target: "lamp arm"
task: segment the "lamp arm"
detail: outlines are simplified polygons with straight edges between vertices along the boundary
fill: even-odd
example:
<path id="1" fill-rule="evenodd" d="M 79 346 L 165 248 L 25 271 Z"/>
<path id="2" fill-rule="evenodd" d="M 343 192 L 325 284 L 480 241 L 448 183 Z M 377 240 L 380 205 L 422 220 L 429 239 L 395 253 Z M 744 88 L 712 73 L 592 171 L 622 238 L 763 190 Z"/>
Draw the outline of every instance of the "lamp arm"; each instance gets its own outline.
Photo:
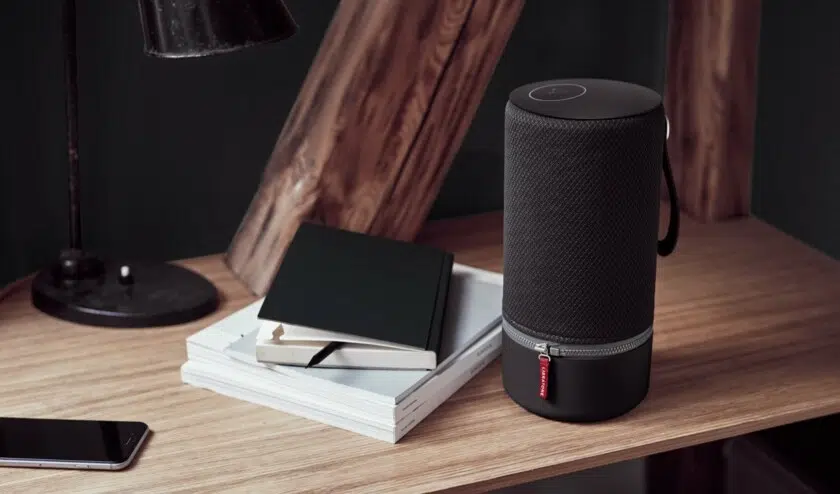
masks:
<path id="1" fill-rule="evenodd" d="M 74 251 L 82 250 L 81 231 L 81 206 L 78 138 L 78 96 L 76 42 L 76 7 L 75 0 L 65 0 L 63 12 L 64 68 L 67 130 L 68 176 L 69 228 L 69 248 Z"/>

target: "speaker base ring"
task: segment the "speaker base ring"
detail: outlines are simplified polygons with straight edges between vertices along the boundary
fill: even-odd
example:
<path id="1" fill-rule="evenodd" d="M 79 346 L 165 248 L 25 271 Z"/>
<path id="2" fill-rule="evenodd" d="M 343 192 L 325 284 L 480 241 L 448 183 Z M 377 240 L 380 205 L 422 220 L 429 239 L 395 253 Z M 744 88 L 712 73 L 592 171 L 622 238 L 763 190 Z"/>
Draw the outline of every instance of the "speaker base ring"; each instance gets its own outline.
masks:
<path id="1" fill-rule="evenodd" d="M 526 411 L 548 419 L 565 422 L 592 422 L 608 420 L 625 414 L 637 407 L 645 398 L 649 389 L 652 346 L 652 337 L 636 348 L 627 352 L 605 357 L 590 358 L 576 357 L 553 357 L 548 366 L 547 398 L 540 397 L 540 363 L 538 351 L 518 344 L 503 331 L 502 354 L 502 377 L 504 390 L 510 398 Z"/>

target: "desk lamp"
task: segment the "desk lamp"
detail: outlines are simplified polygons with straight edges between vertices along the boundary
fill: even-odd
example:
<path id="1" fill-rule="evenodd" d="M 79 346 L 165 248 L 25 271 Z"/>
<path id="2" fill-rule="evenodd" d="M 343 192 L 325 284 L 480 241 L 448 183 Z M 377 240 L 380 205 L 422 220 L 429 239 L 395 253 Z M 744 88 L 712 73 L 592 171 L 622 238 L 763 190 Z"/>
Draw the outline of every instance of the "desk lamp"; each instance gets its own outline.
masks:
<path id="1" fill-rule="evenodd" d="M 66 108 L 69 173 L 68 181 L 69 221 L 69 245 L 61 252 L 57 261 L 37 274 L 32 283 L 32 304 L 43 312 L 61 319 L 88 325 L 123 328 L 180 324 L 202 317 L 214 311 L 219 303 L 218 291 L 211 282 L 195 272 L 171 263 L 141 261 L 122 262 L 101 257 L 85 250 L 82 246 L 78 133 L 76 33 L 76 0 L 65 0 L 63 18 Z M 231 52 L 251 46 L 282 40 L 296 33 L 296 24 L 281 0 L 138 0 L 146 55 L 162 58 L 199 57 Z"/>

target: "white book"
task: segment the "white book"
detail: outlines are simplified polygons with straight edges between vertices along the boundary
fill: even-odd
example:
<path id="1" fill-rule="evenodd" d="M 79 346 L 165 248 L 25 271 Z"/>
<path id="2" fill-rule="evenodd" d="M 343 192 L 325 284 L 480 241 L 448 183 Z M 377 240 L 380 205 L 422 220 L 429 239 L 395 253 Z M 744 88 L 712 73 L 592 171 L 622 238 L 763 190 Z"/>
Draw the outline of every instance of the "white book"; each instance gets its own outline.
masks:
<path id="1" fill-rule="evenodd" d="M 457 354 L 492 330 L 497 329 L 500 321 L 502 275 L 457 264 L 453 268 L 453 287 L 450 291 L 451 302 L 458 310 L 447 311 L 447 325 L 460 328 L 447 333 L 459 336 L 449 342 L 450 349 L 441 353 L 447 355 L 437 369 L 430 371 L 310 368 L 257 363 L 255 356 L 256 335 L 260 323 L 257 318 L 261 299 L 187 339 L 187 354 L 190 361 L 203 362 L 243 377 L 271 380 L 277 386 L 292 392 L 313 395 L 319 399 L 341 403 L 380 423 L 398 424 L 419 404 L 432 399 L 447 383 L 456 381 L 461 368 L 448 370 Z M 475 347 L 474 357 L 476 362 L 493 351 L 495 342 Z M 428 386 L 423 385 L 439 373 L 441 377 Z"/>
<path id="2" fill-rule="evenodd" d="M 288 413 L 391 443 L 397 441 L 393 428 L 372 425 L 352 419 L 346 415 L 327 412 L 321 407 L 292 400 L 277 394 L 272 382 L 245 380 L 232 373 L 226 373 L 216 366 L 201 362 L 188 361 L 182 365 L 181 371 L 182 381 L 187 384 L 214 392 L 221 395 Z"/>
<path id="3" fill-rule="evenodd" d="M 444 373 L 435 376 L 426 384 L 431 387 L 437 379 L 443 382 L 433 395 L 421 401 L 414 401 L 403 419 L 398 423 L 383 423 L 365 416 L 361 411 L 351 409 L 341 402 L 336 403 L 316 394 L 308 394 L 277 385 L 274 380 L 247 376 L 221 368 L 215 364 L 198 361 L 188 361 L 182 367 L 182 379 L 185 383 L 215 392 L 222 395 L 289 413 L 386 442 L 396 443 L 446 400 L 499 355 L 501 348 L 501 326 L 497 327 L 457 358 L 449 369 L 456 374 L 454 379 L 447 380 Z"/>
<path id="4" fill-rule="evenodd" d="M 455 357 L 446 368 L 431 377 L 399 404 L 391 406 L 378 404 L 346 394 L 331 393 L 320 387 L 308 385 L 292 378 L 280 375 L 268 369 L 262 369 L 249 363 L 248 368 L 238 367 L 236 374 L 241 376 L 248 375 L 250 378 L 272 382 L 278 393 L 286 393 L 293 397 L 304 397 L 319 403 L 333 403 L 337 410 L 356 415 L 364 420 L 369 420 L 371 424 L 394 426 L 403 422 L 418 405 L 434 398 L 448 383 L 456 381 L 464 374 L 468 374 L 474 366 L 496 352 L 501 347 L 501 325 L 496 325 L 480 339 Z M 250 348 L 253 348 L 253 334 L 247 336 L 238 342 L 245 358 L 248 347 L 246 342 L 250 341 Z M 193 361 L 204 362 L 201 358 Z"/>

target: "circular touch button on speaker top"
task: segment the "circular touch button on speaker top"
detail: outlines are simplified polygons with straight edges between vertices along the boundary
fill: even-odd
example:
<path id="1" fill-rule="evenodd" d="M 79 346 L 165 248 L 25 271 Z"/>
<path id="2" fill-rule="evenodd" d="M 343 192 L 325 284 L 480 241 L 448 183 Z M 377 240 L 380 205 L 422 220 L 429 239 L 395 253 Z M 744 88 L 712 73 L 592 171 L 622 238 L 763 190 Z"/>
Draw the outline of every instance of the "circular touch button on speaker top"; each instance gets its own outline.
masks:
<path id="1" fill-rule="evenodd" d="M 530 91 L 528 94 L 529 98 L 539 101 L 565 101 L 582 96 L 586 93 L 587 89 L 583 86 L 578 84 L 567 84 L 550 84 L 542 85 Z"/>
<path id="2" fill-rule="evenodd" d="M 519 87 L 510 94 L 510 102 L 523 110 L 551 118 L 578 120 L 597 120 L 623 118 L 644 114 L 654 110 L 662 104 L 660 94 L 646 87 L 626 82 L 600 79 L 561 79 L 538 82 Z"/>

